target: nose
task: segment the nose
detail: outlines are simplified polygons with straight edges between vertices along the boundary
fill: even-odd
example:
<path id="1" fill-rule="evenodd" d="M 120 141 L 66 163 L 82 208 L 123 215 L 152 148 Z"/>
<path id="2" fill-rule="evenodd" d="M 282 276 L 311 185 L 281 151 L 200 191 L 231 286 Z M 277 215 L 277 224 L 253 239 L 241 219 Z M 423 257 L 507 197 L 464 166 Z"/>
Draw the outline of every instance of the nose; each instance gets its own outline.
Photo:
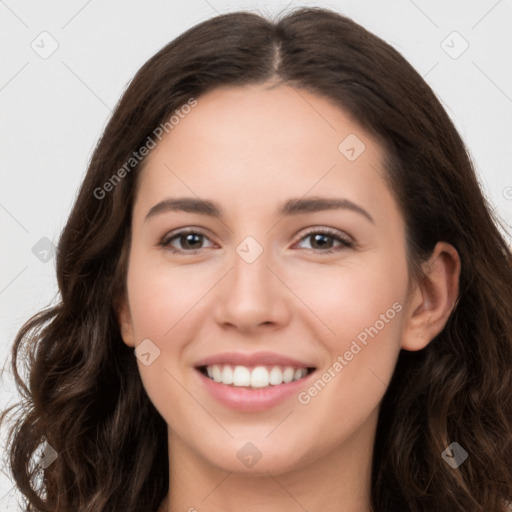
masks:
<path id="1" fill-rule="evenodd" d="M 238 253 L 234 253 L 230 270 L 221 282 L 215 295 L 215 320 L 221 326 L 235 328 L 240 331 L 248 332 L 263 328 L 280 328 L 289 321 L 291 300 L 292 294 L 287 287 L 279 273 L 277 266 L 273 264 L 270 250 L 265 249 L 254 261 L 247 260 Z"/>

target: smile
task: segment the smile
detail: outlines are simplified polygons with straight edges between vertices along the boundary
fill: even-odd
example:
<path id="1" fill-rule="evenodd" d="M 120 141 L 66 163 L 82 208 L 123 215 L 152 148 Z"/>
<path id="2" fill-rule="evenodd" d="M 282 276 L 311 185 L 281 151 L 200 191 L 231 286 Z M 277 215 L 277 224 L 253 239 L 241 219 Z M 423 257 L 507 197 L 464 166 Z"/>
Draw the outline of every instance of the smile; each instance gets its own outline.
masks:
<path id="1" fill-rule="evenodd" d="M 283 354 L 268 352 L 247 353 L 233 352 L 224 352 L 209 356 L 196 361 L 193 366 L 198 380 L 198 384 L 208 398 L 213 398 L 216 403 L 229 409 L 241 412 L 252 413 L 266 411 L 294 399 L 315 377 L 317 366 L 313 361 L 306 359 L 302 360 Z"/>
<path id="2" fill-rule="evenodd" d="M 252 389 L 268 388 L 268 387 L 291 383 L 302 379 L 312 372 L 314 368 L 295 368 L 291 366 L 265 365 L 260 365 L 252 367 L 240 365 L 218 364 L 199 367 L 199 370 L 207 377 L 215 382 L 234 387 L 242 387 Z"/>

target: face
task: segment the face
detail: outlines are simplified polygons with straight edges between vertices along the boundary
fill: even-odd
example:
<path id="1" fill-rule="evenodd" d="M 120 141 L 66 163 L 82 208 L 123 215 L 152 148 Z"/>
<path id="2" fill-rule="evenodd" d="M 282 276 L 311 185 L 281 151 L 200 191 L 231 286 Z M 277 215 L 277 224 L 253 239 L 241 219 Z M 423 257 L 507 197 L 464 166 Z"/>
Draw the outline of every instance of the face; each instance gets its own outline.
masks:
<path id="1" fill-rule="evenodd" d="M 283 472 L 309 464 L 333 453 L 349 453 L 374 434 L 379 405 L 390 380 L 403 342 L 408 285 L 404 221 L 383 177 L 383 150 L 374 139 L 345 113 L 326 99 L 282 85 L 272 89 L 260 85 L 217 89 L 197 99 L 197 104 L 152 150 L 145 163 L 134 204 L 126 302 L 119 318 L 125 343 L 138 349 L 138 367 L 147 394 L 168 425 L 171 446 L 209 465 L 229 471 Z"/>

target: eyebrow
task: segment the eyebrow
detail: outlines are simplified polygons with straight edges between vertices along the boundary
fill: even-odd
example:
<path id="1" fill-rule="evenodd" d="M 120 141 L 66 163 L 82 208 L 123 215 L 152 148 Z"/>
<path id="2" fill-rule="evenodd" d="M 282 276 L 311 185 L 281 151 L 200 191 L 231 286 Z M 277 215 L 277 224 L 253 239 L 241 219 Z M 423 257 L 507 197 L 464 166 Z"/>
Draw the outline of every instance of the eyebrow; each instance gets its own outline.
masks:
<path id="1" fill-rule="evenodd" d="M 316 196 L 309 198 L 301 198 L 289 199 L 281 205 L 278 211 L 278 215 L 282 216 L 286 216 L 317 212 L 321 211 L 339 209 L 349 210 L 360 214 L 372 223 L 376 223 L 371 215 L 364 209 L 351 201 L 343 198 L 329 198 Z M 145 216 L 145 221 L 157 215 L 172 211 L 180 211 L 199 214 L 222 219 L 223 215 L 222 210 L 218 203 L 210 200 L 187 197 L 181 197 L 179 198 L 166 198 L 152 207 Z"/>

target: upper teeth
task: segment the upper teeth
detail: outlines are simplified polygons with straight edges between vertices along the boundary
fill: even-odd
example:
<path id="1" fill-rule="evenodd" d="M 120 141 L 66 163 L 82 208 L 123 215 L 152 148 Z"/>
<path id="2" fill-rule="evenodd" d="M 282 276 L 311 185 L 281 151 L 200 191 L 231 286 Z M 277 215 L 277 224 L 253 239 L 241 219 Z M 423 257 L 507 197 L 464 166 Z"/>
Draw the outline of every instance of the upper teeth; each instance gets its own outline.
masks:
<path id="1" fill-rule="evenodd" d="M 270 385 L 278 385 L 300 379 L 306 376 L 308 372 L 306 368 L 296 369 L 292 367 L 285 367 L 273 366 L 270 370 L 264 366 L 258 366 L 251 368 L 243 366 L 217 365 L 206 366 L 208 376 L 216 382 L 241 387 L 252 387 L 256 388 L 267 387 Z"/>

